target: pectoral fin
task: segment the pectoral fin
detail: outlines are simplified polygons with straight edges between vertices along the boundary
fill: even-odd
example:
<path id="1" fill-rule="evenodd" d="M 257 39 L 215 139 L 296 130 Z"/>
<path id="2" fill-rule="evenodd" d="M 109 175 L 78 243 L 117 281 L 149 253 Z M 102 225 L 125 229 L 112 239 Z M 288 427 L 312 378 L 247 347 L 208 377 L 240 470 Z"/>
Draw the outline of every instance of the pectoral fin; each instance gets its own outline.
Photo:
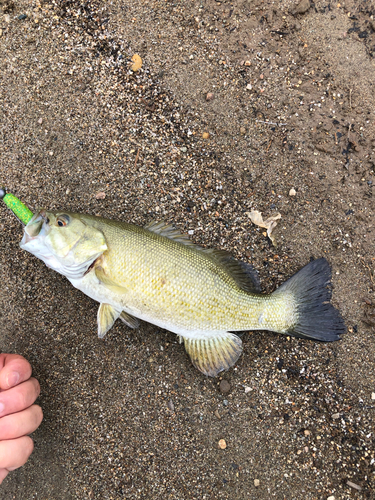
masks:
<path id="1" fill-rule="evenodd" d="M 206 339 L 192 339 L 184 338 L 184 342 L 185 348 L 191 359 L 193 365 L 199 370 L 206 375 L 213 377 L 217 376 L 220 372 L 228 369 L 235 364 L 242 352 L 242 340 L 233 334 L 228 332 L 217 337 Z"/>
<path id="2" fill-rule="evenodd" d="M 138 328 L 139 324 L 140 324 L 138 319 L 134 317 L 123 311 L 122 311 L 119 317 L 126 325 L 133 329 Z"/>
<path id="3" fill-rule="evenodd" d="M 97 316 L 98 326 L 98 337 L 103 338 L 109 329 L 113 326 L 114 322 L 118 319 L 121 314 L 121 311 L 117 311 L 114 307 L 108 304 L 101 303 L 99 307 Z"/>
<path id="4" fill-rule="evenodd" d="M 118 293 L 120 294 L 125 292 L 126 288 L 122 286 L 115 282 L 106 275 L 103 268 L 100 265 L 95 267 L 95 274 L 101 283 L 114 292 Z"/>

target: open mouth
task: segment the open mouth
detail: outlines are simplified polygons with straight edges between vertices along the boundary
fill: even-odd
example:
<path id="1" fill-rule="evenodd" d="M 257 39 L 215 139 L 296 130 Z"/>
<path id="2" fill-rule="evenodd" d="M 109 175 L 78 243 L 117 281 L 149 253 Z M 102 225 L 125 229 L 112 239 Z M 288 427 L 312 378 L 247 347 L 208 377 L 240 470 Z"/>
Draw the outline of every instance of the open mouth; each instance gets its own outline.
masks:
<path id="1" fill-rule="evenodd" d="M 43 209 L 35 214 L 29 222 L 24 229 L 24 234 L 22 242 L 24 245 L 30 242 L 34 239 L 39 236 L 43 228 L 45 221 L 48 225 L 48 220 L 46 217 L 46 213 Z"/>

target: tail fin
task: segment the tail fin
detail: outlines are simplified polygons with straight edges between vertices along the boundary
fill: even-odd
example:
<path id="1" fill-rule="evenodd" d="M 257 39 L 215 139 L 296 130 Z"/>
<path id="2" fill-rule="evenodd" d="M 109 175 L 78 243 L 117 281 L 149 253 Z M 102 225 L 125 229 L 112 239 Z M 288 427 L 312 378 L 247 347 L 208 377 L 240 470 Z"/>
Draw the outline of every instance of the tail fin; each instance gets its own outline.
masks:
<path id="1" fill-rule="evenodd" d="M 328 342 L 333 341 L 340 340 L 340 335 L 345 333 L 346 329 L 344 322 L 338 310 L 330 303 L 331 295 L 331 269 L 326 259 L 320 258 L 309 263 L 276 290 L 274 294 L 286 292 L 292 293 L 297 304 L 296 319 L 294 324 L 285 333 L 296 337 Z"/>

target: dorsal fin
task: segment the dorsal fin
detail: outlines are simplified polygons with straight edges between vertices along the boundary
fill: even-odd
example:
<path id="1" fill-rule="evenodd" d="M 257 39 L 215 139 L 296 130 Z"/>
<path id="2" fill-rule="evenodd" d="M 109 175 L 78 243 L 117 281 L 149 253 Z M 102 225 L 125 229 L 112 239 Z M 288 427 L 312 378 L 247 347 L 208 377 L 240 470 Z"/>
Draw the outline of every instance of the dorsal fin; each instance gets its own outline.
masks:
<path id="1" fill-rule="evenodd" d="M 212 258 L 219 264 L 225 267 L 227 272 L 235 281 L 242 290 L 253 293 L 260 293 L 261 291 L 260 283 L 257 272 L 250 264 L 235 260 L 227 251 L 212 249 L 206 249 L 192 242 L 187 235 L 182 234 L 171 225 L 163 222 L 152 221 L 145 225 L 144 229 L 148 230 L 155 233 L 173 240 L 191 248 L 204 253 Z"/>
<path id="2" fill-rule="evenodd" d="M 151 221 L 143 227 L 148 230 L 156 234 L 163 236 L 197 250 L 201 250 L 201 247 L 195 244 L 191 241 L 187 235 L 181 233 L 175 228 L 171 225 L 164 222 Z"/>
<path id="3" fill-rule="evenodd" d="M 237 284 L 242 290 L 253 293 L 260 293 L 261 291 L 260 281 L 257 272 L 252 265 L 235 259 L 231 255 L 225 251 L 212 249 L 203 249 L 202 251 L 215 259 L 219 263 L 224 266 L 227 271 L 236 282 Z"/>

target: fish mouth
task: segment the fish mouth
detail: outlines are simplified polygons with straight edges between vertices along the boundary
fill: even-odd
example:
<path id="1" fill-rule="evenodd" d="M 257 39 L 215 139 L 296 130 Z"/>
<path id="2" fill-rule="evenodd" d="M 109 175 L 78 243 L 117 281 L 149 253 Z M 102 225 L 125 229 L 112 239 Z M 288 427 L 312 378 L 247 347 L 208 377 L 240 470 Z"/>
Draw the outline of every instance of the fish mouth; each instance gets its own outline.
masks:
<path id="1" fill-rule="evenodd" d="M 29 243 L 42 234 L 41 232 L 45 233 L 44 229 L 46 229 L 49 222 L 45 210 L 41 210 L 36 213 L 25 227 L 24 232 L 23 238 L 21 244 L 25 244 Z"/>

